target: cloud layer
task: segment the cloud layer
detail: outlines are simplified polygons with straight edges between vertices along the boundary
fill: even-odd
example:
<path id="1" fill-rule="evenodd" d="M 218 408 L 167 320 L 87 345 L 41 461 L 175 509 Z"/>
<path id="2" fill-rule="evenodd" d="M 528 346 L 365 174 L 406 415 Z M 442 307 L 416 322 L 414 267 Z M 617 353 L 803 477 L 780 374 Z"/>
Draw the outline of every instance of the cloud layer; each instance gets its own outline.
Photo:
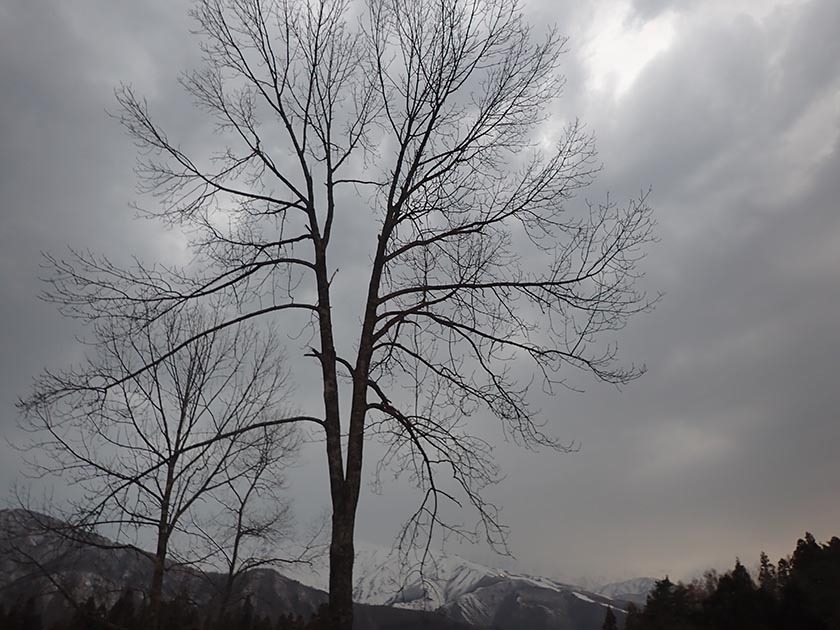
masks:
<path id="1" fill-rule="evenodd" d="M 604 171 L 588 197 L 630 198 L 650 186 L 662 237 L 647 260 L 647 287 L 667 293 L 657 311 L 629 327 L 621 340 L 625 357 L 648 364 L 648 375 L 622 392 L 586 383 L 586 394 L 562 393 L 541 405 L 561 436 L 583 443 L 576 455 L 530 454 L 501 442 L 497 456 L 509 476 L 493 493 L 512 529 L 512 548 L 524 570 L 567 576 L 683 573 L 766 551 L 781 555 L 807 528 L 821 538 L 837 534 L 840 425 L 840 396 L 835 369 L 840 346 L 836 325 L 840 304 L 840 63 L 840 3 L 830 0 L 759 2 L 604 1 L 590 5 L 531 1 L 526 8 L 533 20 L 555 20 L 570 37 L 566 95 L 554 117 L 559 121 L 580 117 L 596 132 Z M 40 250 L 60 253 L 66 245 L 149 258 L 170 256 L 182 246 L 180 236 L 131 219 L 134 148 L 105 110 L 113 107 L 112 89 L 122 81 L 131 82 L 189 142 L 213 142 L 176 85 L 177 72 L 196 63 L 196 42 L 187 37 L 186 5 L 157 1 L 134 5 L 95 0 L 35 3 L 13 0 L 0 8 L 0 195 L 4 225 L 0 233 L 0 313 L 3 319 L 0 418 L 7 435 L 14 436 L 14 402 L 44 365 L 62 366 L 78 355 L 73 326 L 37 300 Z M 410 498 L 387 486 L 383 497 L 363 497 L 360 537 L 379 541 L 392 535 Z M 15 480 L 16 459 L 3 450 L 0 477 Z M 316 511 L 320 500 L 299 489 L 304 510 Z M 317 398 L 304 381 L 298 388 L 302 398 Z M 307 476 L 321 465 L 303 464 Z"/>

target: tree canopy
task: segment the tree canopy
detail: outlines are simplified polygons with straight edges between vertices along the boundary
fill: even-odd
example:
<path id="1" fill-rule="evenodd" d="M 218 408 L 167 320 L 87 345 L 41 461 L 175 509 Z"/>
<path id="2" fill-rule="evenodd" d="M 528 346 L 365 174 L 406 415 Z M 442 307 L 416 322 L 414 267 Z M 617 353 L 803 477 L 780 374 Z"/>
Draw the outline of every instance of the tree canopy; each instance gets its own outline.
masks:
<path id="1" fill-rule="evenodd" d="M 97 322 L 118 311 L 131 320 L 130 335 L 192 305 L 213 302 L 220 319 L 123 376 L 130 381 L 207 336 L 249 320 L 268 318 L 280 326 L 304 324 L 310 335 L 294 351 L 317 362 L 323 409 L 282 420 L 306 422 L 322 431 L 332 507 L 330 558 L 330 609 L 334 628 L 351 628 L 353 541 L 366 439 L 376 437 L 387 445 L 382 465 L 407 471 L 423 495 L 398 542 L 403 547 L 428 541 L 436 530 L 505 545 L 497 510 L 481 491 L 500 476 L 490 445 L 469 423 L 479 415 L 495 417 L 506 435 L 524 446 L 569 449 L 547 426 L 529 394 L 533 384 L 552 394 L 573 367 L 611 384 L 628 383 L 643 370 L 618 363 L 613 333 L 654 302 L 638 287 L 639 263 L 654 232 L 646 193 L 621 205 L 614 202 L 568 204 L 599 171 L 592 135 L 575 119 L 550 132 L 564 82 L 559 68 L 566 41 L 554 27 L 537 34 L 525 21 L 519 3 L 506 0 L 199 0 L 193 10 L 203 52 L 203 67 L 184 73 L 180 82 L 216 130 L 217 151 L 196 153 L 156 120 L 147 102 L 128 85 L 118 90 L 119 118 L 142 151 L 138 172 L 143 190 L 155 200 L 141 212 L 187 231 L 196 263 L 180 268 L 139 262 L 130 269 L 88 252 L 52 261 L 50 296 L 65 313 Z M 337 258 L 350 232 L 370 249 L 353 309 L 360 317 L 352 335 L 337 336 Z M 445 518 L 444 504 L 475 509 L 476 529 Z"/>

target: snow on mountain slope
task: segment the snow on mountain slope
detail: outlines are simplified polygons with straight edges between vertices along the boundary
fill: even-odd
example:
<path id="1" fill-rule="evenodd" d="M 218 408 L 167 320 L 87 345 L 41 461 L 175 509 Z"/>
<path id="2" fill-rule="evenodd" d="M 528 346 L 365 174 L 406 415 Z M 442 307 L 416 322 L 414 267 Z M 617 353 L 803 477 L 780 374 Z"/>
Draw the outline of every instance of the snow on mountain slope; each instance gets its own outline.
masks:
<path id="1" fill-rule="evenodd" d="M 600 594 L 613 599 L 634 602 L 638 604 L 644 603 L 649 592 L 653 589 L 656 579 L 648 577 L 639 577 L 628 580 L 606 584 L 594 590 Z"/>
<path id="2" fill-rule="evenodd" d="M 390 548 L 357 541 L 354 571 L 354 599 L 359 602 L 377 605 L 395 605 L 403 607 L 434 609 L 474 589 L 479 582 L 505 573 L 469 561 L 456 555 L 431 554 L 421 571 L 420 559 L 415 553 L 406 560 Z M 307 585 L 326 590 L 328 583 L 328 567 L 326 557 L 310 565 L 296 565 L 280 570 L 286 575 Z"/>
<path id="3" fill-rule="evenodd" d="M 535 610 L 542 610 L 562 627 L 574 620 L 570 627 L 584 628 L 603 621 L 604 607 L 611 607 L 622 613 L 622 604 L 591 591 L 543 577 L 512 573 L 474 563 L 456 555 L 432 554 L 421 572 L 417 556 L 407 563 L 396 552 L 384 547 L 357 542 L 356 553 L 354 598 L 357 602 L 423 610 L 440 610 L 451 619 L 477 626 L 514 627 L 528 620 Z M 326 562 L 310 567 L 298 567 L 284 573 L 306 584 L 324 589 L 328 580 Z"/>
<path id="4" fill-rule="evenodd" d="M 524 576 L 508 575 L 492 584 L 480 585 L 473 591 L 444 606 L 439 610 L 452 620 L 482 627 L 492 627 L 501 630 L 539 629 L 550 628 L 557 630 L 598 630 L 603 622 L 606 608 L 612 608 L 620 616 L 625 612 L 623 606 L 602 596 L 547 580 L 539 580 Z"/>

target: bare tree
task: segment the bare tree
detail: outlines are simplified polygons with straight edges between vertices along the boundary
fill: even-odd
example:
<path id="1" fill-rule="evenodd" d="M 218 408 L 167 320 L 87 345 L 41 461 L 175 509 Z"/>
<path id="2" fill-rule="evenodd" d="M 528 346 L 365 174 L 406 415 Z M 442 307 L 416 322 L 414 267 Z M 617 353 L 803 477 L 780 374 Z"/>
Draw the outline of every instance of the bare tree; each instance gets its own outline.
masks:
<path id="1" fill-rule="evenodd" d="M 261 429 L 263 434 L 250 450 L 241 454 L 224 473 L 224 483 L 211 493 L 202 514 L 195 514 L 193 528 L 201 535 L 203 546 L 208 551 L 203 555 L 206 564 L 216 572 L 206 575 L 218 590 L 211 614 L 217 621 L 218 627 L 224 627 L 224 617 L 244 601 L 234 601 L 235 588 L 245 573 L 255 568 L 311 562 L 319 553 L 320 529 L 314 530 L 308 540 L 294 543 L 292 534 L 294 526 L 290 503 L 282 497 L 282 492 L 285 488 L 285 470 L 291 459 L 289 455 L 298 451 L 300 434 L 287 430 L 279 433 L 274 426 Z M 219 583 L 218 574 L 223 576 Z"/>
<path id="2" fill-rule="evenodd" d="M 568 448 L 548 433 L 528 394 L 533 381 L 551 393 L 566 377 L 566 367 L 579 368 L 608 383 L 627 383 L 642 371 L 616 363 L 616 347 L 602 335 L 623 327 L 630 315 L 649 309 L 652 303 L 636 286 L 637 264 L 653 234 L 646 194 L 622 206 L 609 202 L 568 210 L 565 203 L 590 183 L 598 170 L 592 138 L 577 121 L 546 142 L 539 136 L 564 83 L 557 70 L 566 42 L 555 30 L 535 36 L 512 0 L 199 0 L 194 9 L 204 53 L 204 67 L 184 75 L 181 83 L 218 127 L 220 149 L 211 157 L 192 154 L 152 119 L 147 103 L 128 86 L 119 90 L 120 119 L 145 154 L 138 171 L 143 187 L 158 200 L 147 214 L 189 229 L 199 266 L 182 269 L 140 266 L 127 270 L 88 253 L 55 260 L 50 296 L 66 311 L 95 319 L 116 308 L 136 314 L 139 329 L 196 301 L 234 299 L 237 312 L 185 341 L 186 345 L 255 317 L 299 323 L 296 313 L 308 318 L 314 342 L 300 351 L 319 363 L 323 413 L 299 418 L 323 428 L 332 507 L 329 586 L 331 624 L 339 630 L 352 627 L 353 542 L 366 439 L 377 434 L 389 447 L 383 464 L 408 467 L 424 498 L 400 538 L 406 544 L 428 539 L 435 528 L 471 535 L 444 518 L 443 503 L 477 509 L 479 527 L 473 534 L 502 545 L 505 536 L 496 511 L 480 491 L 499 476 L 487 443 L 478 437 L 469 418 L 490 412 L 509 436 L 526 447 Z M 335 226 L 352 214 L 363 224 L 362 203 L 375 213 L 369 233 L 371 258 L 359 299 L 360 322 L 353 339 L 336 339 L 334 300 L 335 258 L 344 239 Z M 135 368 L 127 378 L 155 369 L 180 345 Z"/>
<path id="3" fill-rule="evenodd" d="M 161 316 L 153 325 L 125 334 L 134 322 L 118 316 L 97 320 L 94 346 L 96 353 L 82 368 L 59 374 L 47 373 L 38 380 L 31 397 L 22 403 L 24 426 L 33 439 L 24 446 L 35 472 L 58 476 L 81 487 L 84 493 L 71 508 L 72 532 L 76 527 L 108 526 L 117 533 L 117 547 L 124 534 L 151 530 L 154 542 L 153 567 L 148 595 L 153 628 L 158 621 L 165 570 L 178 557 L 172 541 L 197 534 L 189 529 L 191 511 L 196 505 L 253 473 L 240 462 L 252 453 L 271 453 L 275 468 L 293 445 L 293 427 L 275 422 L 284 414 L 285 373 L 272 336 L 260 337 L 253 326 L 242 325 L 205 335 L 181 348 L 182 341 L 213 326 L 214 316 L 193 307 Z M 167 357 L 147 370 L 136 371 L 161 356 Z M 242 432 L 243 427 L 262 427 L 259 431 Z M 194 558 L 183 557 L 180 562 L 193 562 Z"/>

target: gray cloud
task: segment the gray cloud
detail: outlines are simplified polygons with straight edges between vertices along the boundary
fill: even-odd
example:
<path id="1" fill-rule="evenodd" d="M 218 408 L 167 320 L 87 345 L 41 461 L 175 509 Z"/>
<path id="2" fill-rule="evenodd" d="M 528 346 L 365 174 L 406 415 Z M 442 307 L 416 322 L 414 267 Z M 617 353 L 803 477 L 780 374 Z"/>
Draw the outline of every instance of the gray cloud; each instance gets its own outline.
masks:
<path id="1" fill-rule="evenodd" d="M 649 20 L 655 18 L 664 11 L 672 7 L 679 7 L 688 4 L 687 0 L 633 0 L 632 5 L 634 17 L 641 20 Z"/>
<path id="2" fill-rule="evenodd" d="M 773 556 L 787 551 L 806 528 L 823 538 L 837 533 L 837 495 L 840 396 L 834 377 L 840 341 L 835 329 L 840 300 L 839 133 L 840 5 L 832 0 L 785 4 L 764 15 L 729 15 L 718 5 L 636 0 L 633 20 L 640 25 L 669 11 L 677 16 L 675 37 L 620 96 L 587 89 L 587 64 L 575 49 L 594 14 L 570 4 L 529 3 L 529 15 L 568 23 L 573 48 L 567 59 L 568 86 L 558 116 L 581 116 L 597 134 L 605 172 L 587 196 L 597 200 L 607 190 L 624 199 L 651 185 L 662 237 L 646 262 L 649 288 L 668 292 L 658 311 L 633 323 L 620 339 L 626 357 L 648 364 L 649 374 L 622 393 L 584 381 L 586 394 L 563 393 L 540 402 L 559 435 L 582 442 L 582 452 L 565 456 L 525 453 L 501 441 L 496 454 L 509 477 L 492 492 L 512 529 L 512 545 L 523 569 L 570 577 L 583 574 L 615 576 L 667 572 L 678 575 L 767 549 Z M 124 256 L 128 252 L 152 259 L 170 256 L 181 246 L 177 235 L 131 219 L 133 147 L 104 109 L 113 107 L 112 88 L 122 80 L 134 82 L 161 118 L 200 151 L 215 141 L 175 84 L 176 72 L 198 61 L 183 7 L 160 1 L 136 6 L 102 1 L 35 3 L 16 0 L 0 8 L 0 197 L 5 225 L 0 234 L 1 339 L 0 420 L 11 435 L 15 400 L 44 365 L 63 366 L 79 352 L 71 337 L 78 330 L 36 299 L 39 250 L 59 252 L 68 244 Z M 361 538 L 387 540 L 412 501 L 399 483 L 362 499 Z M 342 304 L 354 304 L 352 288 L 367 259 L 363 222 L 351 218 L 342 228 L 355 236 L 341 253 Z M 300 464 L 298 486 L 322 475 L 317 447 Z M 304 368 L 297 390 L 303 405 L 318 401 Z M 318 511 L 321 497 L 308 489 L 297 496 L 306 513 Z M 15 479 L 12 460 L 3 456 L 2 480 Z M 350 347 L 355 315 L 341 322 Z M 481 550 L 467 550 L 480 559 L 492 559 Z"/>
<path id="3" fill-rule="evenodd" d="M 528 547 L 528 561 L 551 565 L 535 550 L 549 546 L 559 530 L 579 537 L 574 544 L 558 537 L 559 556 L 575 567 L 637 566 L 649 571 L 688 571 L 766 547 L 771 554 L 784 552 L 807 527 L 829 537 L 836 514 L 833 483 L 839 470 L 833 452 L 838 440 L 833 364 L 840 348 L 833 322 L 838 306 L 838 192 L 837 109 L 822 110 L 821 97 L 837 89 L 837 73 L 816 60 L 810 69 L 797 52 L 809 36 L 814 50 L 827 50 L 837 41 L 814 23 L 838 23 L 836 3 L 813 2 L 770 15 L 764 22 L 743 17 L 733 23 L 697 16 L 692 28 L 647 67 L 626 95 L 608 106 L 583 96 L 577 107 L 592 105 L 606 169 L 599 186 L 630 194 L 644 181 L 652 184 L 663 238 L 648 260 L 650 285 L 668 292 L 657 313 L 632 325 L 624 344 L 627 355 L 647 361 L 650 374 L 619 397 L 597 391 L 572 403 L 569 412 L 582 420 L 568 425 L 567 433 L 582 437 L 584 447 L 575 464 L 563 462 L 562 473 L 540 476 L 534 493 L 541 496 L 556 479 L 558 504 L 540 504 L 526 516 L 525 486 L 512 481 L 513 512 Z M 822 134 L 810 136 L 809 125 L 821 125 Z"/>

